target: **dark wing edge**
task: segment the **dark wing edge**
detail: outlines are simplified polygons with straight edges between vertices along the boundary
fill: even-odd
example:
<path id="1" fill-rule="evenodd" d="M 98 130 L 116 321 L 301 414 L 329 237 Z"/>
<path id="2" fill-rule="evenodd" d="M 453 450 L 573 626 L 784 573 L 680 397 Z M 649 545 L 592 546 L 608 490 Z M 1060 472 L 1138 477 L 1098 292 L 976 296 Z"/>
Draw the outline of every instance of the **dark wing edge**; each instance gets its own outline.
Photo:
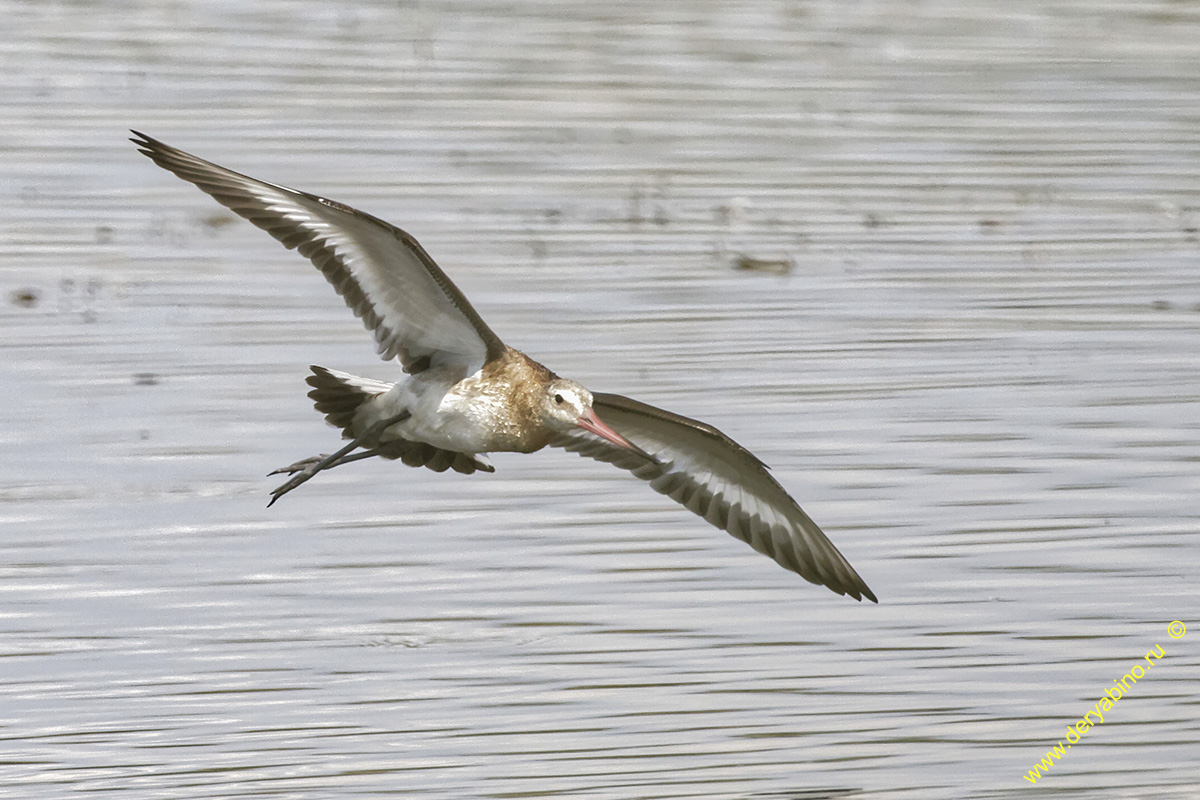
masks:
<path id="1" fill-rule="evenodd" d="M 267 232 L 289 249 L 296 249 L 320 270 L 376 339 L 385 360 L 399 355 L 398 348 L 388 343 L 389 333 L 382 324 L 381 316 L 359 283 L 335 251 L 318 232 L 300 226 L 280 213 L 267 207 L 263 201 L 248 190 L 247 186 L 256 186 L 316 204 L 387 232 L 418 259 L 441 290 L 474 329 L 485 344 L 487 362 L 501 357 L 506 349 L 499 337 L 491 330 L 461 291 L 411 235 L 385 221 L 338 202 L 287 187 L 262 181 L 220 166 L 169 145 L 136 130 L 131 130 L 131 141 L 158 166 L 195 185 L 222 205 Z"/>
<path id="2" fill-rule="evenodd" d="M 626 470 L 718 528 L 724 530 L 814 584 L 823 585 L 837 593 L 878 603 L 877 597 L 820 528 L 770 474 L 762 461 L 713 426 L 617 394 L 593 393 L 593 407 L 599 418 L 627 439 L 655 457 L 655 462 L 582 431 L 557 437 L 551 444 Z M 691 453 L 704 453 L 705 464 L 688 463 Z"/>
<path id="3" fill-rule="evenodd" d="M 476 455 L 437 448 L 426 443 L 399 439 L 383 442 L 376 448 L 380 457 L 389 460 L 399 460 L 409 467 L 425 467 L 435 472 L 441 473 L 449 469 L 462 474 L 472 474 L 478 471 L 489 473 L 495 473 L 496 468 Z"/>

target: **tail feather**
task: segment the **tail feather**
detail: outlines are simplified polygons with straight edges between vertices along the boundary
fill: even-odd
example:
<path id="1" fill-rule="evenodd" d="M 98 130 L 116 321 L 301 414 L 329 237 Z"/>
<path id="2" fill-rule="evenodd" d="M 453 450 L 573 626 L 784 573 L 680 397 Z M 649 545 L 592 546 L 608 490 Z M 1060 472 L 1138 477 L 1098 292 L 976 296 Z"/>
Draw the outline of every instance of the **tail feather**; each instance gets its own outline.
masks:
<path id="1" fill-rule="evenodd" d="M 388 390 L 391 385 L 385 382 L 360 377 L 347 373 L 311 365 L 312 374 L 305 380 L 313 389 L 307 394 L 315 403 L 316 409 L 325 415 L 328 422 L 335 427 L 342 429 L 344 438 L 354 438 L 351 430 L 355 415 L 363 403 Z"/>
<path id="2" fill-rule="evenodd" d="M 329 423 L 343 431 L 343 438 L 354 439 L 353 425 L 356 414 L 363 404 L 390 389 L 392 384 L 314 365 L 311 365 L 312 374 L 305 381 L 313 388 L 307 395 L 314 401 L 316 409 L 324 415 Z M 494 472 L 494 467 L 477 455 L 443 450 L 426 443 L 397 439 L 389 439 L 378 444 L 375 449 L 380 457 L 391 460 L 398 459 L 407 465 L 417 467 L 425 466 L 439 473 L 449 469 L 465 474 L 471 474 L 477 471 Z"/>

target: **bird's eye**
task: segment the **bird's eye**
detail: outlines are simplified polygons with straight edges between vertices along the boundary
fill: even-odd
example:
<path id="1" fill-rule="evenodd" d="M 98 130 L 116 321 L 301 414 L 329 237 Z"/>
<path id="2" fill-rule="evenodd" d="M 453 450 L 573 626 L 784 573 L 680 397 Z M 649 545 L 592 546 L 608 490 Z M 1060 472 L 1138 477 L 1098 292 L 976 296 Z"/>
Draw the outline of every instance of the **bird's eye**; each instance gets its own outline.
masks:
<path id="1" fill-rule="evenodd" d="M 560 405 L 564 403 L 564 399 L 561 394 L 557 394 L 553 397 L 555 402 Z"/>

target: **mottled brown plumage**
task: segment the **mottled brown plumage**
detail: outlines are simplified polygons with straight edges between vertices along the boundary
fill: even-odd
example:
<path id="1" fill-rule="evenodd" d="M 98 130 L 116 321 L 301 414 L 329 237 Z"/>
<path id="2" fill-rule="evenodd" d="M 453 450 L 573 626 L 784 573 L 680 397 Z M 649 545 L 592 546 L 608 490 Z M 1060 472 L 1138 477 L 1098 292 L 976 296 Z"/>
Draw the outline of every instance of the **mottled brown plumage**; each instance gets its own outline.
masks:
<path id="1" fill-rule="evenodd" d="M 464 380 L 456 387 L 497 411 L 491 418 L 495 437 L 493 451 L 507 451 L 529 453 L 542 449 L 550 442 L 554 433 L 544 425 L 539 411 L 548 388 L 558 377 L 546 367 L 517 350 L 506 347 L 502 356 L 485 364 L 479 373 Z"/>

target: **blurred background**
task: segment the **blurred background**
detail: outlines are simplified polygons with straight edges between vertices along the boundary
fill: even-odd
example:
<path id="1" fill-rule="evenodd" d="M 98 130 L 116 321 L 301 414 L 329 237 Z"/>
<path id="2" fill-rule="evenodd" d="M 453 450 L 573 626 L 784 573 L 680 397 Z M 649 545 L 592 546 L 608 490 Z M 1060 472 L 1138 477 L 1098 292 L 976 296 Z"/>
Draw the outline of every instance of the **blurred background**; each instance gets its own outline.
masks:
<path id="1" fill-rule="evenodd" d="M 1046 790 L 1102 798 L 1200 797 L 1196 576 L 1200 565 L 1200 6 L 1175 0 L 1099 3 L 1066 1 L 689 2 L 0 2 L 8 34 L 0 48 L 0 443 L 0 794 L 18 797 L 841 798 L 1000 798 Z M 560 451 L 494 458 L 497 473 L 467 477 L 365 462 L 324 474 L 267 511 L 270 469 L 338 446 L 304 394 L 308 363 L 394 379 L 359 323 L 311 265 L 136 153 L 129 127 L 248 174 L 350 203 L 415 234 L 505 341 L 595 390 L 619 392 L 714 423 L 763 458 L 880 596 L 875 607 L 808 584 L 615 469 Z M 1027 772 L 1154 645 L 1167 655 L 1033 787 Z M 1166 636 L 1172 619 L 1195 626 L 1182 640 Z"/>

